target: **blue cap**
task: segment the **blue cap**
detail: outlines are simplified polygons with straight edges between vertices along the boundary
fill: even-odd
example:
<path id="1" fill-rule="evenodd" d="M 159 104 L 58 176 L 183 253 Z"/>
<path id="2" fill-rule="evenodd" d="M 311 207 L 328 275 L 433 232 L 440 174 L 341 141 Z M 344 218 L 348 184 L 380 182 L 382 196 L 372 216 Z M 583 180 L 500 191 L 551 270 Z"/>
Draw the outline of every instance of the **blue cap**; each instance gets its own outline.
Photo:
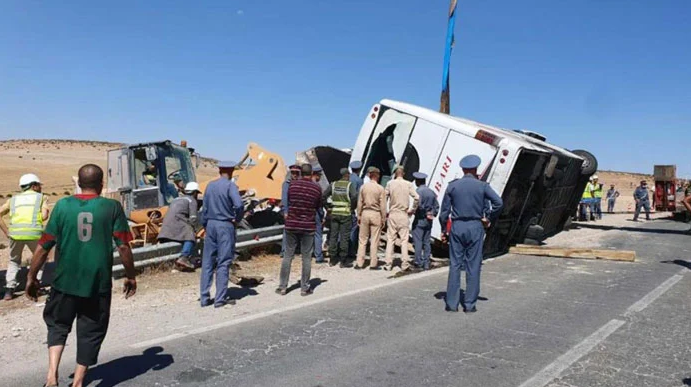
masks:
<path id="1" fill-rule="evenodd" d="M 350 168 L 354 170 L 358 170 L 362 168 L 363 164 L 361 161 L 354 161 L 349 164 Z"/>
<path id="2" fill-rule="evenodd" d="M 313 173 L 320 173 L 324 170 L 321 167 L 317 166 L 313 168 Z"/>
<path id="3" fill-rule="evenodd" d="M 474 169 L 479 167 L 481 163 L 481 159 L 479 156 L 475 155 L 468 155 L 464 157 L 463 157 L 460 162 L 460 167 L 464 169 Z"/>
<path id="4" fill-rule="evenodd" d="M 415 172 L 414 174 L 413 172 L 413 177 L 418 180 L 424 180 L 428 177 L 427 174 L 420 172 Z"/>
<path id="5" fill-rule="evenodd" d="M 296 164 L 294 164 L 289 166 L 289 170 L 292 172 L 293 171 L 300 172 L 301 170 L 300 166 Z"/>
<path id="6" fill-rule="evenodd" d="M 237 166 L 237 162 L 233 161 L 219 161 L 218 166 L 218 168 L 234 168 Z"/>

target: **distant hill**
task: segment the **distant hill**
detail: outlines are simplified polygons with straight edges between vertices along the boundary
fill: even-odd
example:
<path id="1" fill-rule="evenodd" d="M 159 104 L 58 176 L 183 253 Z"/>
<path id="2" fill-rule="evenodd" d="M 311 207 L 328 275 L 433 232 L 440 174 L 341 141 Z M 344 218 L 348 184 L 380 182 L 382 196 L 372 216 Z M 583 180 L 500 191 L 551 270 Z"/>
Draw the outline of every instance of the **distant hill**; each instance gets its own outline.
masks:
<path id="1" fill-rule="evenodd" d="M 89 163 L 94 163 L 106 169 L 106 155 L 108 150 L 123 146 L 122 143 L 95 141 L 50 139 L 33 139 L 29 140 L 10 140 L 0 141 L 0 197 L 0 203 L 8 196 L 18 191 L 18 180 L 21 175 L 27 173 L 36 173 L 44 184 L 44 193 L 53 196 L 60 197 L 73 192 L 73 184 L 71 178 L 77 171 L 80 166 Z M 217 161 L 209 158 L 203 158 L 198 172 L 198 180 L 203 181 L 217 176 L 214 166 Z"/>

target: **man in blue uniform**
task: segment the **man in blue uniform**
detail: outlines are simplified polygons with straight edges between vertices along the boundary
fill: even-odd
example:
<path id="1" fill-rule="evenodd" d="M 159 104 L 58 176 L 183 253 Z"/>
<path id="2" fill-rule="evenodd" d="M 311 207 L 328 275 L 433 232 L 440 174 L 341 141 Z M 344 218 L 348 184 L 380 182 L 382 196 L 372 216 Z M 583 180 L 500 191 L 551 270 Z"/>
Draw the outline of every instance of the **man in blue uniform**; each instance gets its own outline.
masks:
<path id="1" fill-rule="evenodd" d="M 444 195 L 439 219 L 442 230 L 446 230 L 447 220 L 452 220 L 451 234 L 442 236 L 442 240 L 450 240 L 450 262 L 446 298 L 446 311 L 457 312 L 460 301 L 461 269 L 465 266 L 466 276 L 466 286 L 464 308 L 464 312 L 469 313 L 476 312 L 476 302 L 479 294 L 480 282 L 480 274 L 483 252 L 483 243 L 485 235 L 485 228 L 489 227 L 490 223 L 499 213 L 503 206 L 503 201 L 495 191 L 486 182 L 480 181 L 477 177 L 477 169 L 481 163 L 480 157 L 476 155 L 470 155 L 463 158 L 460 163 L 464 176 L 449 183 Z M 487 209 L 487 201 L 491 202 L 491 209 L 487 215 L 483 214 Z"/>
<path id="2" fill-rule="evenodd" d="M 352 172 L 350 175 L 350 182 L 355 186 L 356 196 L 358 198 L 361 187 L 364 183 L 360 176 L 361 170 L 364 164 L 360 161 L 352 161 L 349 166 Z M 357 218 L 355 214 L 353 216 L 353 221 L 350 236 L 350 241 L 348 255 L 350 259 L 354 259 L 357 253 L 359 238 L 359 227 Z"/>
<path id="3" fill-rule="evenodd" d="M 281 211 L 284 218 L 288 215 L 288 189 L 292 181 L 297 180 L 300 176 L 300 167 L 297 165 L 290 165 L 289 168 L 289 173 L 282 185 L 281 205 Z M 283 257 L 284 252 L 286 247 L 286 243 L 287 237 L 284 229 L 281 248 L 280 257 Z"/>
<path id="4" fill-rule="evenodd" d="M 200 285 L 200 299 L 202 308 L 213 303 L 215 307 L 222 307 L 228 304 L 234 304 L 234 301 L 227 298 L 227 291 L 229 276 L 229 269 L 235 254 L 236 232 L 236 225 L 242 218 L 244 209 L 237 185 L 231 179 L 236 163 L 232 162 L 219 162 L 219 168 L 220 178 L 209 183 L 204 193 L 202 215 L 205 234 Z M 214 301 L 210 297 L 210 290 L 215 271 L 216 277 L 216 293 Z"/>
<path id="5" fill-rule="evenodd" d="M 633 221 L 638 221 L 638 218 L 642 209 L 644 209 L 646 214 L 646 220 L 650 220 L 650 203 L 649 194 L 646 181 L 641 181 L 640 186 L 635 189 L 633 195 L 636 205 Z"/>
<path id="6" fill-rule="evenodd" d="M 420 198 L 419 205 L 414 217 L 412 234 L 415 252 L 415 266 L 424 270 L 429 270 L 430 266 L 431 250 L 431 231 L 434 218 L 438 215 L 439 209 L 439 205 L 436 194 L 426 184 L 427 175 L 421 172 L 417 172 L 412 175 L 416 179 L 417 191 Z"/>
<path id="7" fill-rule="evenodd" d="M 316 263 L 325 263 L 323 252 L 323 224 L 325 217 L 325 212 L 323 207 L 319 207 L 317 211 L 316 220 L 316 227 L 314 245 L 314 255 Z M 322 173 L 323 169 L 320 167 L 314 167 L 312 173 L 312 181 L 318 184 L 321 180 Z"/>

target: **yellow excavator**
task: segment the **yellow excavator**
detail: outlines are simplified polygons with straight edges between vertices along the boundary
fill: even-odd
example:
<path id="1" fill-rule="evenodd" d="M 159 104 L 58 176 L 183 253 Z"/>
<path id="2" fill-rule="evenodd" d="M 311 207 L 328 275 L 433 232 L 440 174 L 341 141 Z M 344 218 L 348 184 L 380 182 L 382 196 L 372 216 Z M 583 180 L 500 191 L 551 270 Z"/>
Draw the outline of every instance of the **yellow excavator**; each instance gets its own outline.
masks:
<path id="1" fill-rule="evenodd" d="M 160 225 L 169 205 L 180 193 L 185 184 L 192 181 L 197 181 L 196 170 L 200 163 L 201 157 L 183 141 L 178 145 L 169 140 L 128 145 L 108 151 L 106 196 L 120 201 L 131 223 L 131 229 L 135 237 L 132 245 L 137 246 L 156 243 Z M 233 176 L 243 197 L 246 215 L 241 224 L 241 228 L 260 228 L 282 223 L 282 218 L 277 210 L 281 197 L 281 188 L 286 176 L 286 165 L 280 156 L 263 148 L 257 144 L 250 143 Z M 207 187 L 209 181 L 199 182 L 202 191 Z"/>

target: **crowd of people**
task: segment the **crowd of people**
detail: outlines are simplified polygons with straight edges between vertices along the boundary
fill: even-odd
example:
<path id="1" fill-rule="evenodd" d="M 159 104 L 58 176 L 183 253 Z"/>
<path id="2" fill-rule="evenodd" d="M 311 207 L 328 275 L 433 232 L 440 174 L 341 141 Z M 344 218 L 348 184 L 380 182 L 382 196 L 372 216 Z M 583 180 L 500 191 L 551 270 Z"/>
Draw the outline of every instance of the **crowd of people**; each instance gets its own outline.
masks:
<path id="1" fill-rule="evenodd" d="M 587 184 L 579 204 L 578 217 L 579 221 L 592 221 L 601 220 L 603 215 L 602 210 L 603 190 L 604 185 L 600 183 L 598 175 L 593 175 Z M 633 221 L 638 221 L 641 212 L 645 212 L 646 220 L 650 220 L 651 206 L 651 193 L 646 180 L 641 180 L 638 186 L 634 189 L 633 196 L 635 205 Z M 607 203 L 607 213 L 611 214 L 615 213 L 615 207 L 617 199 L 621 196 L 613 183 L 603 196 Z M 677 191 L 684 191 L 684 197 L 680 203 L 687 211 L 691 212 L 691 185 L 687 183 L 685 189 L 680 184 L 677 188 Z"/>
<path id="2" fill-rule="evenodd" d="M 340 171 L 341 179 L 332 183 L 323 191 L 319 183 L 323 171 L 308 164 L 291 166 L 284 188 L 282 206 L 285 222 L 279 285 L 275 293 L 286 295 L 290 279 L 290 268 L 298 246 L 302 256 L 301 295 L 307 296 L 313 293 L 310 283 L 312 256 L 318 264 L 327 262 L 321 249 L 324 226 L 329 228 L 329 265 L 363 270 L 369 253 L 369 270 L 380 270 L 378 255 L 380 238 L 385 228 L 386 246 L 384 270 L 393 270 L 395 245 L 400 243 L 401 269 L 430 270 L 432 225 L 437 219 L 443 231 L 442 240 L 450 246 L 450 264 L 445 302 L 447 312 L 458 312 L 461 305 L 466 313 L 477 312 L 484 231 L 498 215 L 503 205 L 501 198 L 476 175 L 481 159 L 474 155 L 463 158 L 460 163 L 464 176 L 449 183 L 440 207 L 436 194 L 426 185 L 427 176 L 419 172 L 413 173 L 414 183 L 405 179 L 406 172 L 401 165 L 394 168 L 394 179 L 380 186 L 381 172 L 377 167 L 367 167 L 365 182 L 360 177 L 362 163 L 355 162 Z M 119 254 L 126 273 L 122 291 L 126 298 L 133 296 L 137 288 L 134 263 L 130 243 L 133 239 L 123 207 L 118 201 L 100 196 L 104 186 L 103 170 L 92 163 L 79 168 L 77 181 L 80 193 L 58 200 L 50 214 L 39 177 L 29 174 L 20 179 L 21 192 L 0 208 L 0 215 L 10 214 L 9 226 L 0 218 L 0 229 L 10 238 L 11 256 L 4 299 L 8 300 L 14 297 L 22 251 L 27 246 L 33 253 L 24 294 L 28 298 L 37 302 L 41 285 L 41 271 L 51 250 L 57 246 L 59 256 L 43 314 L 48 333 L 47 340 L 49 360 L 45 386 L 58 386 L 58 369 L 67 338 L 76 320 L 77 360 L 72 386 L 81 387 L 88 369 L 95 364 L 109 326 L 112 286 L 113 245 Z M 219 165 L 219 178 L 209 183 L 203 194 L 203 206 L 198 208 L 199 185 L 195 182 L 179 185 L 180 195 L 171 202 L 163 222 L 159 237 L 161 241 L 175 241 L 183 244 L 177 266 L 193 270 L 198 265 L 192 261 L 199 227 L 204 228 L 204 247 L 201 262 L 200 305 L 219 308 L 236 303 L 227 294 L 231 262 L 235 258 L 237 224 L 243 219 L 244 208 L 238 188 L 232 178 L 236 163 L 222 161 Z M 461 270 L 467 272 L 465 298 L 461 300 Z M 412 234 L 415 256 L 410 262 L 408 237 Z M 215 281 L 216 295 L 211 295 L 211 283 Z"/>

